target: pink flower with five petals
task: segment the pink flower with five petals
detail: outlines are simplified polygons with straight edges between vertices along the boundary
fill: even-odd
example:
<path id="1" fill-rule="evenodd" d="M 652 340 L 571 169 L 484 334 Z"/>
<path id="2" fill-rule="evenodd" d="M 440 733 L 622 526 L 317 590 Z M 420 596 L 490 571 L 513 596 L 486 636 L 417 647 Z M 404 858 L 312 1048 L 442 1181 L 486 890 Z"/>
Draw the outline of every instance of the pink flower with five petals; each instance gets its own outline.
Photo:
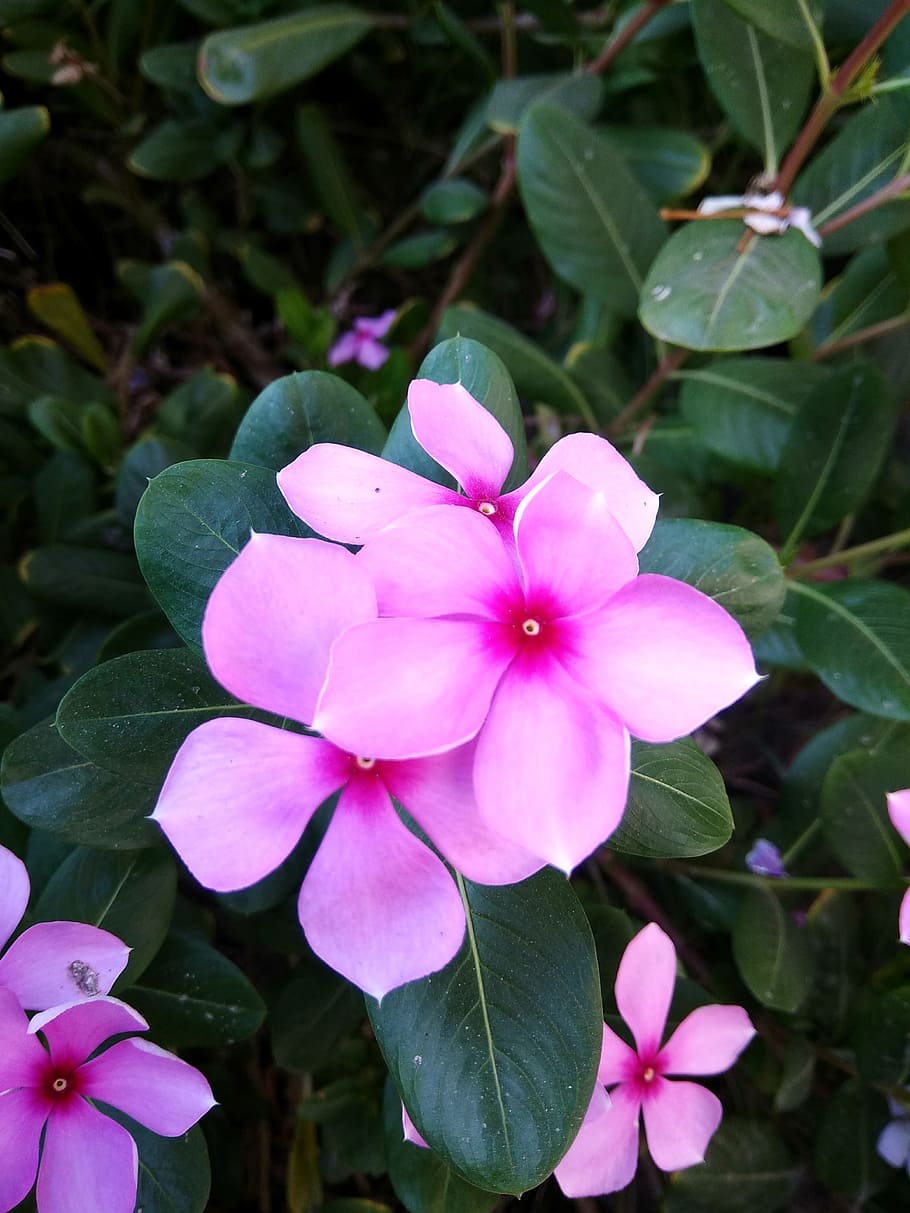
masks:
<path id="1" fill-rule="evenodd" d="M 889 793 L 886 798 L 888 811 L 892 824 L 906 844 L 910 847 L 910 788 Z M 910 887 L 903 896 L 899 913 L 899 938 L 902 943 L 910 946 Z"/>
<path id="2" fill-rule="evenodd" d="M 389 357 L 389 350 L 380 340 L 390 329 L 395 319 L 396 311 L 392 308 L 375 317 L 362 317 L 355 320 L 352 329 L 341 335 L 328 351 L 327 362 L 330 368 L 346 362 L 355 361 L 367 370 L 378 370 Z"/>

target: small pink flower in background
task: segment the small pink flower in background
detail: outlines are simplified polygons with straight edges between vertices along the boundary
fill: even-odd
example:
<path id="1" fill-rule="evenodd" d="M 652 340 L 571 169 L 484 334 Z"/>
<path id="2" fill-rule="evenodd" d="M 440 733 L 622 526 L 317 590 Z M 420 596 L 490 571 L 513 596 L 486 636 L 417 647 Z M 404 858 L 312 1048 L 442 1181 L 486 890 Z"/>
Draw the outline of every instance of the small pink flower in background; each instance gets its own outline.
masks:
<path id="1" fill-rule="evenodd" d="M 328 351 L 327 362 L 331 368 L 343 363 L 355 361 L 367 370 L 377 370 L 386 362 L 390 351 L 380 340 L 389 331 L 396 317 L 396 310 L 391 308 L 377 317 L 366 317 L 355 319 L 352 329 L 344 333 L 332 346 Z"/>
<path id="2" fill-rule="evenodd" d="M 126 966 L 130 950 L 123 942 L 108 932 L 86 924 L 59 921 L 34 924 L 16 938 L 0 959 L 0 985 L 13 993 L 23 1009 L 36 1010 L 108 993 L 114 982 Z M 0 950 L 10 937 L 24 915 L 29 899 L 30 885 L 25 865 L 6 848 L 0 847 Z"/>
<path id="3" fill-rule="evenodd" d="M 136 1145 L 129 1132 L 87 1101 L 100 1100 L 120 1110 L 156 1134 L 173 1137 L 182 1135 L 215 1104 L 207 1079 L 187 1063 L 144 1040 L 124 1039 L 93 1056 L 114 1036 L 147 1030 L 148 1025 L 133 1009 L 109 997 L 57 1007 L 28 1020 L 11 991 L 0 989 L 0 1213 L 6 1213 L 22 1201 L 37 1180 L 37 1213 L 68 1213 L 83 1208 L 105 1213 L 133 1213 L 137 1194 L 138 1164 Z M 39 1031 L 48 1048 L 38 1042 Z"/>
<path id="4" fill-rule="evenodd" d="M 886 798 L 888 811 L 892 824 L 906 844 L 910 846 L 910 788 L 889 793 Z M 903 896 L 899 914 L 899 938 L 902 943 L 910 946 L 910 887 Z"/>
<path id="5" fill-rule="evenodd" d="M 603 502 L 639 552 L 651 533 L 658 507 L 658 496 L 650 491 L 611 443 L 592 434 L 572 434 L 561 439 L 544 456 L 534 473 L 521 487 L 503 496 L 502 489 L 515 458 L 512 442 L 498 421 L 459 384 L 440 385 L 428 380 L 414 380 L 408 391 L 408 408 L 414 435 L 424 450 L 456 479 L 464 493 L 456 492 L 369 453 L 336 444 L 315 444 L 278 473 L 278 484 L 292 510 L 322 536 L 344 543 L 358 544 L 414 510 L 432 505 L 451 505 L 468 508 L 489 519 L 510 544 L 516 510 L 523 499 L 543 481 L 561 469 L 603 496 Z"/>

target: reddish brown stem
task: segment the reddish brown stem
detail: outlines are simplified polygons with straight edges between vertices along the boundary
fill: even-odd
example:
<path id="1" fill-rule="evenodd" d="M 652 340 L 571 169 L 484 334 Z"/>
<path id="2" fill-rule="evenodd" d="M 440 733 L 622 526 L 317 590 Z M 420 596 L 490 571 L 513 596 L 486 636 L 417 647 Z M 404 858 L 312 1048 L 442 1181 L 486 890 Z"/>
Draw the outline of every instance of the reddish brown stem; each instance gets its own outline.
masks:
<path id="1" fill-rule="evenodd" d="M 629 423 L 647 404 L 666 380 L 688 357 L 689 351 L 682 348 L 677 348 L 667 355 L 660 363 L 642 387 L 613 420 L 607 430 L 608 434 L 614 435 L 620 433 Z"/>
<path id="2" fill-rule="evenodd" d="M 897 195 L 910 189 L 910 173 L 904 173 L 893 180 L 885 186 L 871 194 L 857 204 L 828 221 L 819 228 L 819 235 L 823 238 L 848 225 L 865 214 L 875 209 Z"/>
<path id="3" fill-rule="evenodd" d="M 855 331 L 841 339 L 821 346 L 815 350 L 811 360 L 818 362 L 833 356 L 847 349 L 888 334 L 910 325 L 910 314 L 902 314 Z"/>
<path id="4" fill-rule="evenodd" d="M 671 0 L 650 0 L 625 26 L 594 60 L 587 64 L 585 70 L 592 74 L 600 74 L 608 68 L 618 56 L 661 9 L 665 7 Z"/>

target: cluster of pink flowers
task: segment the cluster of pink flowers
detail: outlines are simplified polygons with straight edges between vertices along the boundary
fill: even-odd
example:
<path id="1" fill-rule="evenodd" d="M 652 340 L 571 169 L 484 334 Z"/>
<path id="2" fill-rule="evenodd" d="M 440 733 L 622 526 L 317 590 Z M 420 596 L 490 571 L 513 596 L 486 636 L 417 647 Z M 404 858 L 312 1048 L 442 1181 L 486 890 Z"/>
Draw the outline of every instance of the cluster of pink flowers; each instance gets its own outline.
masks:
<path id="1" fill-rule="evenodd" d="M 0 1213 L 7 1213 L 21 1202 L 36 1184 L 38 1213 L 66 1213 L 87 1203 L 104 1213 L 133 1213 L 138 1185 L 138 1156 L 133 1136 L 94 1106 L 95 1098 L 115 1107 L 157 1134 L 182 1136 L 214 1103 L 209 1085 L 201 1073 L 171 1054 L 134 1036 L 149 1026 L 137 1012 L 108 993 L 128 962 L 129 948 L 105 930 L 71 922 L 36 923 L 16 938 L 0 960 Z M 9 851 L 0 847 L 0 948 L 12 936 L 26 911 L 30 889 L 26 867 Z M 40 1012 L 29 1020 L 25 1010 Z"/>
<path id="2" fill-rule="evenodd" d="M 251 885 L 272 871 L 291 851 L 317 808 L 334 792 L 339 801 L 300 892 L 299 916 L 310 945 L 327 962 L 375 997 L 444 966 L 457 953 L 466 927 L 461 897 L 444 860 L 472 882 L 511 884 L 549 863 L 569 872 L 611 835 L 624 811 L 630 770 L 630 735 L 658 743 L 684 736 L 749 689 L 757 679 L 750 647 L 738 624 L 715 602 L 687 585 L 660 575 L 638 575 L 637 553 L 648 540 L 659 499 L 606 440 L 584 433 L 561 439 L 519 489 L 502 492 L 515 456 L 507 432 L 463 387 L 417 380 L 409 390 L 408 408 L 415 439 L 459 483 L 457 492 L 366 453 L 333 444 L 316 444 L 277 475 L 290 507 L 325 540 L 254 535 L 216 585 L 203 620 L 203 646 L 213 675 L 237 698 L 306 728 L 278 728 L 243 719 L 212 720 L 189 735 L 175 759 L 153 814 L 191 871 L 206 887 L 227 891 Z M 433 846 L 428 846 L 404 825 L 393 802 L 401 804 Z"/>

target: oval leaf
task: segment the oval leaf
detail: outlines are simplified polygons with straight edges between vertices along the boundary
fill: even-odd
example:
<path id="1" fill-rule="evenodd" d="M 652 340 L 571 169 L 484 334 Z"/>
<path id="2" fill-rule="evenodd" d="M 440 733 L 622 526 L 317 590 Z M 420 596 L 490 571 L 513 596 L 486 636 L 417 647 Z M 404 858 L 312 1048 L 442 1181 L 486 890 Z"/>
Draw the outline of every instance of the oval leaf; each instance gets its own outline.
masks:
<path id="1" fill-rule="evenodd" d="M 744 898 L 732 937 L 733 953 L 740 975 L 755 997 L 767 1007 L 787 1012 L 795 1012 L 809 993 L 813 978 L 813 956 L 805 937 L 772 891 L 754 888 Z"/>

